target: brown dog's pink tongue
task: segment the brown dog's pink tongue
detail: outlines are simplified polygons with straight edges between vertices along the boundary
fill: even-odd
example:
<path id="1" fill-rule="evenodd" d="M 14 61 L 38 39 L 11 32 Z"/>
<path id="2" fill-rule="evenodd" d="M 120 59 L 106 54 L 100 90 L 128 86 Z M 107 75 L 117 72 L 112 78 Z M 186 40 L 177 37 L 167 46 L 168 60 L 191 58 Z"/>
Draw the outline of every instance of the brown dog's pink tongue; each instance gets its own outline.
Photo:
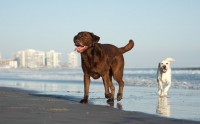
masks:
<path id="1" fill-rule="evenodd" d="M 77 47 L 73 50 L 75 51 L 79 51 L 81 48 L 82 47 Z"/>
<path id="2" fill-rule="evenodd" d="M 82 47 L 78 47 L 73 50 L 76 51 L 80 53 L 87 49 L 88 47 L 89 46 L 86 46 Z"/>
<path id="3" fill-rule="evenodd" d="M 81 47 L 77 47 L 73 50 L 79 52 L 81 51 Z"/>

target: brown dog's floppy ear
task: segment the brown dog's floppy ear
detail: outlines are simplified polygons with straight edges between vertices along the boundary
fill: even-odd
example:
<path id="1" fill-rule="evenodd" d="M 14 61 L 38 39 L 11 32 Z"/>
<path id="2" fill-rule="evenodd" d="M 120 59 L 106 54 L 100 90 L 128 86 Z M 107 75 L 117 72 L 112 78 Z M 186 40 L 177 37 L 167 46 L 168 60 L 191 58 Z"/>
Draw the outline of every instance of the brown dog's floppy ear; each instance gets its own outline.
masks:
<path id="1" fill-rule="evenodd" d="M 95 50 L 94 55 L 94 62 L 99 62 L 101 60 L 102 56 L 103 55 L 102 50 L 99 45 L 95 44 L 97 45 L 94 45 L 94 50 L 95 48 L 94 52 Z"/>
<path id="2" fill-rule="evenodd" d="M 93 43 L 97 43 L 100 39 L 100 37 L 95 35 L 92 33 L 90 33 L 91 37 L 92 35 Z"/>
<path id="3" fill-rule="evenodd" d="M 77 35 L 75 35 L 73 40 L 75 43 L 76 38 L 77 40 Z"/>

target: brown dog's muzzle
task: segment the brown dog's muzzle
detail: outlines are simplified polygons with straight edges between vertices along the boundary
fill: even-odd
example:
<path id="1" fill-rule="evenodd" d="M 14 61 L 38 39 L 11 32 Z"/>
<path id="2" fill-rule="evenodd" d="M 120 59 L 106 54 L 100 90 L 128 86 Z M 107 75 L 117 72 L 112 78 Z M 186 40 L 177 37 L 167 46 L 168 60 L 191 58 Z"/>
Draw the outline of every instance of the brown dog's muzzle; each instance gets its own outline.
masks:
<path id="1" fill-rule="evenodd" d="M 75 40 L 75 44 L 76 48 L 74 50 L 80 53 L 84 52 L 88 47 L 89 46 L 85 46 L 81 44 L 83 43 L 79 40 Z"/>
<path id="2" fill-rule="evenodd" d="M 75 40 L 74 42 L 76 46 L 79 45 L 80 45 L 81 41 L 79 40 Z"/>

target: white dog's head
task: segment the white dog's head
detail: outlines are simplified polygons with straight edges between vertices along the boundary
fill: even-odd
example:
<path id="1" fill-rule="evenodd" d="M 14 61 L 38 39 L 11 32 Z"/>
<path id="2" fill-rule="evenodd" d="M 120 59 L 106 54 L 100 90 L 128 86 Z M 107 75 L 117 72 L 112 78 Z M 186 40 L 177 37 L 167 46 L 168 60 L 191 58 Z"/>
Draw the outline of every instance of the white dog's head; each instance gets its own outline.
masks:
<path id="1" fill-rule="evenodd" d="M 163 73 L 166 73 L 168 69 L 172 68 L 170 66 L 170 61 L 176 61 L 174 59 L 170 58 L 166 58 L 166 59 L 160 62 L 158 66 L 160 68 L 161 68 Z"/>

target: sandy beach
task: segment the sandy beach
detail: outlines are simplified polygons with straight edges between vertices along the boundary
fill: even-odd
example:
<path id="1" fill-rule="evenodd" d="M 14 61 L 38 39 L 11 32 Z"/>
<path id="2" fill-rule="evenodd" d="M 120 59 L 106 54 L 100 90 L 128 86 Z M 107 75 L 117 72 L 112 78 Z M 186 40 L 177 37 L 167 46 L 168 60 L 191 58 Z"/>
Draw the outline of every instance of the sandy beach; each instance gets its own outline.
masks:
<path id="1" fill-rule="evenodd" d="M 14 88 L 10 88 L 0 87 L 0 123 L 3 124 L 5 123 L 10 124 L 21 124 L 23 123 L 36 124 L 49 123 L 47 124 L 72 123 L 100 123 L 109 124 L 114 123 L 112 124 L 121 123 L 155 123 L 153 124 L 162 123 L 172 123 L 181 124 L 185 123 L 195 124 L 200 123 L 199 121 L 192 121 L 180 119 L 167 118 L 149 114 L 139 112 L 135 112 L 125 111 L 108 106 L 95 105 L 89 104 L 81 104 L 75 100 L 71 100 L 66 98 L 65 99 L 61 98 L 57 98 L 49 96 L 48 97 L 35 95 L 34 91 L 27 91 Z"/>
<path id="2" fill-rule="evenodd" d="M 101 79 L 96 81 L 92 80 L 90 87 L 89 100 L 89 104 L 80 104 L 79 102 L 83 97 L 84 92 L 83 89 L 83 75 L 81 70 L 51 69 L 38 70 L 28 69 L 18 69 L 16 70 L 0 70 L 0 98 L 1 106 L 0 122 L 18 123 L 26 122 L 31 123 L 75 123 L 87 123 L 91 122 L 108 123 L 159 123 L 162 121 L 168 123 L 189 123 L 187 122 L 196 123 L 200 123 L 200 116 L 199 111 L 200 105 L 199 74 L 199 70 L 181 69 L 177 69 L 175 72 L 173 85 L 169 90 L 167 97 L 160 98 L 157 93 L 157 88 L 155 78 L 156 69 L 126 69 L 124 79 L 127 84 L 125 84 L 123 95 L 123 99 L 119 102 L 115 99 L 113 104 L 107 104 L 104 94 L 104 87 Z M 118 84 L 114 82 L 115 88 L 116 92 L 118 90 Z M 117 94 L 115 91 L 115 97 Z"/>
<path id="3" fill-rule="evenodd" d="M 200 104 L 200 91 L 198 90 L 180 89 L 176 89 L 172 88 L 170 89 L 168 97 L 164 97 L 162 98 L 158 97 L 157 92 L 157 87 L 139 87 L 135 86 L 125 85 L 124 90 L 123 99 L 119 102 L 115 99 L 114 104 L 108 104 L 104 96 L 104 88 L 102 83 L 91 83 L 90 89 L 89 104 L 105 106 L 115 108 L 121 110 L 132 112 L 141 112 L 154 115 L 163 117 L 180 119 L 189 120 L 200 121 L 200 116 L 199 112 Z M 58 98 L 63 99 L 67 99 L 75 103 L 79 103 L 83 96 L 83 86 L 82 82 L 73 81 L 67 82 L 51 82 L 35 81 L 37 82 L 22 81 L 18 82 L 14 80 L 14 81 L 0 81 L 0 87 L 7 87 L 23 89 L 23 90 L 36 91 L 32 93 L 31 92 L 31 96 L 46 97 Z M 115 84 L 116 91 L 119 85 Z"/>

